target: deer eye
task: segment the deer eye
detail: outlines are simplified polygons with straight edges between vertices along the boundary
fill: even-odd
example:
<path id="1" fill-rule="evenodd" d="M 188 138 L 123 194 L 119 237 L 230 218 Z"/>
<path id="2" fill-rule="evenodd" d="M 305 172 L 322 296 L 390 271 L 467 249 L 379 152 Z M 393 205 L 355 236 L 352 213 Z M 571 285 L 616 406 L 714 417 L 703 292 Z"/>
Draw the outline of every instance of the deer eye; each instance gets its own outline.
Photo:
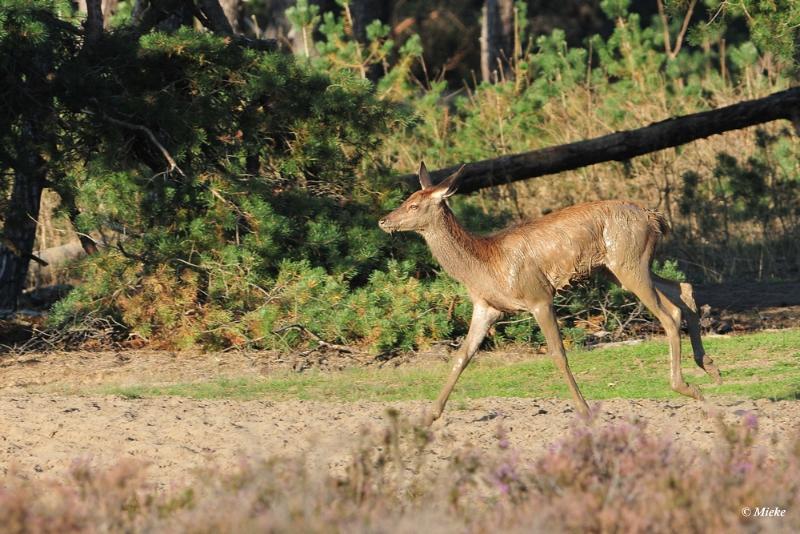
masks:
<path id="1" fill-rule="evenodd" d="M 411 204 L 410 206 L 409 204 L 409 209 L 412 210 L 416 210 L 420 207 L 419 206 L 418 204 Z"/>

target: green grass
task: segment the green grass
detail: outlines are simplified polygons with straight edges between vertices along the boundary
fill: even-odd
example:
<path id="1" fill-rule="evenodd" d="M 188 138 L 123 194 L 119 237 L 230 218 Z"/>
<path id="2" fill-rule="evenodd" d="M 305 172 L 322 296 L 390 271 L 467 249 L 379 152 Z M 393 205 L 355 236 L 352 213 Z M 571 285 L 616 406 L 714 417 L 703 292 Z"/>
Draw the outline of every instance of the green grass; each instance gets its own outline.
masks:
<path id="1" fill-rule="evenodd" d="M 178 396 L 201 399 L 246 399 L 265 398 L 278 400 L 293 399 L 339 401 L 369 400 L 388 401 L 434 398 L 449 370 L 449 365 L 440 365 L 394 369 L 359 368 L 336 372 L 285 373 L 264 378 L 217 379 L 212 381 L 158 386 L 107 387 L 93 393 L 115 394 L 130 398 L 161 396 Z M 684 345 L 684 373 L 690 383 L 698 384 L 707 396 L 738 396 L 755 398 L 800 399 L 800 329 L 704 340 L 706 350 L 722 371 L 724 384 L 718 387 L 694 365 L 688 344 Z M 668 349 L 665 339 L 633 345 L 570 353 L 570 364 L 578 383 L 587 399 L 632 398 L 679 398 L 669 387 Z M 550 358 L 537 356 L 526 362 L 505 363 L 489 357 L 483 361 L 479 355 L 462 376 L 453 394 L 453 399 L 492 397 L 547 397 L 568 398 L 568 389 Z"/>

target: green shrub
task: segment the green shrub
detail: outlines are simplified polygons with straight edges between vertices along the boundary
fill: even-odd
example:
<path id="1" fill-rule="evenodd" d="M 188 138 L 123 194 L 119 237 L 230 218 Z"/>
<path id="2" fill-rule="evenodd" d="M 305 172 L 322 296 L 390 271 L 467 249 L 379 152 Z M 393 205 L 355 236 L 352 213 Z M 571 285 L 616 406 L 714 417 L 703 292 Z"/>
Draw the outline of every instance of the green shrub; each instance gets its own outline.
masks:
<path id="1" fill-rule="evenodd" d="M 624 1 L 603 4 L 615 27 L 608 38 L 593 37 L 582 47 L 569 47 L 561 30 L 537 37 L 511 64 L 509 78 L 452 95 L 444 81 L 433 81 L 424 91 L 408 77 L 422 49 L 414 37 L 399 48 L 384 25 L 369 25 L 366 43 L 356 43 L 347 14 L 318 16 L 315 5 L 299 1 L 288 17 L 305 36 L 319 35 L 315 53 L 298 58 L 261 50 L 192 29 L 139 35 L 123 24 L 104 35 L 102 45 L 83 51 L 71 12 L 63 1 L 9 2 L 0 7 L 0 63 L 8 73 L 19 71 L 19 57 L 45 58 L 53 73 L 31 94 L 30 78 L 8 76 L 0 120 L 2 183 L 16 147 L 21 146 L 30 93 L 52 116 L 42 150 L 50 169 L 48 177 L 80 232 L 107 227 L 119 235 L 119 245 L 83 262 L 83 284 L 51 310 L 50 325 L 58 329 L 104 315 L 133 337 L 161 346 L 290 348 L 319 342 L 361 345 L 375 351 L 416 348 L 436 339 L 461 337 L 466 332 L 471 307 L 461 287 L 443 275 L 418 236 L 391 237 L 380 231 L 375 222 L 409 193 L 392 178 L 425 158 L 432 167 L 520 152 L 626 128 L 785 88 L 791 79 L 786 63 L 765 61 L 763 27 L 776 19 L 762 12 L 754 42 L 740 41 L 722 54 L 721 42 L 700 34 L 673 59 L 665 51 L 660 20 L 645 24 Z M 654 268 L 666 278 L 683 279 L 682 272 L 717 280 L 737 276 L 784 277 L 798 270 L 797 151 L 788 136 L 769 127 L 757 134 L 754 154 L 736 149 L 751 144 L 751 134 L 737 134 L 729 157 L 710 144 L 667 152 L 483 192 L 453 203 L 459 219 L 473 231 L 491 231 L 523 216 L 534 216 L 584 199 L 623 195 L 663 210 L 674 224 L 676 240 L 667 242 L 667 255 L 680 259 Z M 592 330 L 603 329 L 622 336 L 649 317 L 631 296 L 600 277 L 578 285 L 555 300 L 568 344 L 582 344 Z M 542 336 L 529 316 L 510 316 L 496 327 L 495 343 L 543 343 Z M 716 167 L 707 171 L 697 161 L 711 161 L 718 153 Z M 748 260 L 730 262 L 728 249 Z"/>

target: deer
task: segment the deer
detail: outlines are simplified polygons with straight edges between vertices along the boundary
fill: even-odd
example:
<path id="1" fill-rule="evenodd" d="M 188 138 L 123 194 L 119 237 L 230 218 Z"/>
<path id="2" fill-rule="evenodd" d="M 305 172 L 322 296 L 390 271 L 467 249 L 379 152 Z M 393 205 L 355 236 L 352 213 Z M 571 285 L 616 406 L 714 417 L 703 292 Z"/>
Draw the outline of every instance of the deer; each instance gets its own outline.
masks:
<path id="1" fill-rule="evenodd" d="M 461 226 L 446 201 L 456 193 L 464 166 L 436 186 L 422 161 L 418 173 L 421 189 L 413 193 L 397 208 L 379 221 L 378 226 L 386 232 L 412 231 L 420 234 L 444 271 L 465 286 L 473 306 L 469 329 L 461 345 L 454 353 L 451 371 L 432 407 L 423 414 L 423 424 L 429 426 L 441 416 L 452 390 L 492 327 L 506 313 L 531 312 L 544 335 L 548 352 L 566 381 L 578 414 L 587 418 L 590 411 L 570 369 L 554 308 L 554 298 L 557 292 L 599 270 L 624 289 L 635 294 L 661 324 L 668 339 L 670 358 L 670 384 L 674 391 L 701 401 L 703 397 L 697 386 L 688 384 L 682 374 L 680 332 L 682 319 L 686 320 L 695 363 L 717 383 L 721 383 L 720 372 L 703 348 L 699 316 L 691 284 L 664 279 L 651 271 L 655 246 L 670 228 L 663 214 L 630 201 L 618 200 L 592 201 L 571 206 L 535 219 L 526 219 L 489 235 L 475 235 Z"/>

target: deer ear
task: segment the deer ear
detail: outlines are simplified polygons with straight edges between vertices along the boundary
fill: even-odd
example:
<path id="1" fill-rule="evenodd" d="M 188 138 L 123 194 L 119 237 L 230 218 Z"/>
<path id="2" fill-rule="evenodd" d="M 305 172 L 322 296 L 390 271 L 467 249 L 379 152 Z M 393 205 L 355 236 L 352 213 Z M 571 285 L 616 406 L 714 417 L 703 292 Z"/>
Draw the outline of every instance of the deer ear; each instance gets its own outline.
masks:
<path id="1" fill-rule="evenodd" d="M 452 174 L 437 186 L 436 196 L 438 196 L 443 199 L 451 196 L 456 193 L 460 185 L 460 176 L 465 166 L 463 164 L 456 172 Z"/>
<path id="2" fill-rule="evenodd" d="M 418 173 L 419 179 L 422 189 L 432 188 L 434 184 L 431 179 L 423 160 L 422 162 L 421 160 Z"/>

